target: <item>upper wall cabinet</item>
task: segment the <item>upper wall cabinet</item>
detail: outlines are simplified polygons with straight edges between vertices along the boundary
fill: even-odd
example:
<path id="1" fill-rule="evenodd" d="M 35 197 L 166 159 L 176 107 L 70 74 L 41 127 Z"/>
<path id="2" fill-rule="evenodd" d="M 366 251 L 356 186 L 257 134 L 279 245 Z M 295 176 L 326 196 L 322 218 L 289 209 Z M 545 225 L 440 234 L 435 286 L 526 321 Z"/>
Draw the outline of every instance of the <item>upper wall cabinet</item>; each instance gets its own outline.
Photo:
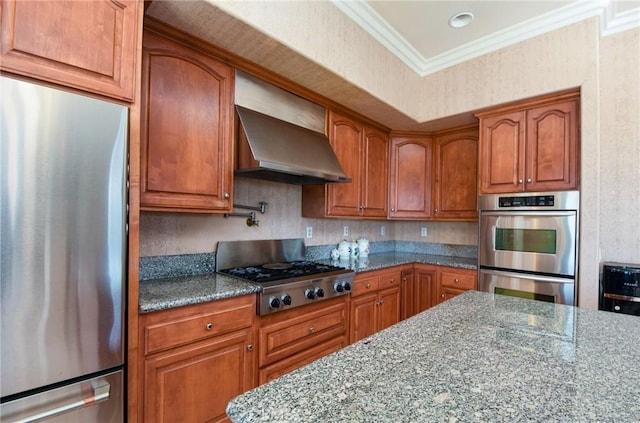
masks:
<path id="1" fill-rule="evenodd" d="M 388 135 L 381 131 L 367 126 L 352 118 L 330 111 L 329 116 L 329 137 L 331 144 L 344 171 L 353 181 L 348 183 L 336 183 L 321 185 L 307 185 L 303 186 L 302 207 L 303 217 L 375 218 L 387 218 L 388 166 Z"/>
<path id="2" fill-rule="evenodd" d="M 3 0 L 1 4 L 1 20 L 0 31 L 1 41 L 0 66 L 2 70 L 129 101 L 133 99 L 137 44 L 142 11 L 140 2 L 135 0 L 51 1 L 25 1 Z"/>
<path id="3" fill-rule="evenodd" d="M 579 185 L 578 165 L 579 153 L 579 92 L 573 91 L 483 112 L 476 115 L 480 120 L 480 150 L 479 157 L 480 193 L 503 193 L 527 191 L 548 191 L 577 189 Z"/>
<path id="4" fill-rule="evenodd" d="M 416 219 L 420 220 L 429 219 L 432 215 L 431 197 L 432 185 L 432 148 L 433 142 L 431 137 L 423 135 L 409 135 L 405 136 L 391 136 L 389 203 L 389 219 Z"/>
<path id="5" fill-rule="evenodd" d="M 477 207 L 477 173 L 478 151 L 478 127 L 474 125 L 436 134 L 434 141 L 434 159 L 433 218 L 437 220 L 477 220 L 478 216 Z"/>
<path id="6" fill-rule="evenodd" d="M 149 32 L 145 31 L 143 43 L 141 158 L 141 210 L 154 210 L 217 213 L 229 212 L 232 207 L 233 139 L 233 103 L 234 73 L 231 67 L 204 54 Z"/>

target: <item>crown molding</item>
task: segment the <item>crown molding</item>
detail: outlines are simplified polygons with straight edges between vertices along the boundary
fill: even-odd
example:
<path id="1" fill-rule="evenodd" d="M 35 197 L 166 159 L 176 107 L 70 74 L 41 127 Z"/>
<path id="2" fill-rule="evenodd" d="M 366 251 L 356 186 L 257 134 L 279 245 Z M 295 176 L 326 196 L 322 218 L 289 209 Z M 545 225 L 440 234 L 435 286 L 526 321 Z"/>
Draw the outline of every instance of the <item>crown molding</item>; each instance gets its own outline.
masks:
<path id="1" fill-rule="evenodd" d="M 620 14 L 615 11 L 615 1 L 607 0 L 579 0 L 555 10 L 473 41 L 456 48 L 430 58 L 425 58 L 393 28 L 372 8 L 363 0 L 332 0 L 333 4 L 419 75 L 424 76 L 534 37 L 566 26 L 594 16 L 602 16 L 601 36 L 605 36 L 640 25 L 640 7 Z"/>

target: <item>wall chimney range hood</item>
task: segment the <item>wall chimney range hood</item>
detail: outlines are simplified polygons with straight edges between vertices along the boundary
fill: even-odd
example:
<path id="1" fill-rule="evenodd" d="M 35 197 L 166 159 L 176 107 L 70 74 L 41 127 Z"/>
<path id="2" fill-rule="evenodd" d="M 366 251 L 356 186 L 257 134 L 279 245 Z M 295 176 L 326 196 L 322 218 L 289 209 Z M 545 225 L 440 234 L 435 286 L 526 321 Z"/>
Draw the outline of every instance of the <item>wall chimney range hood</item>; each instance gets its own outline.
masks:
<path id="1" fill-rule="evenodd" d="M 238 147 L 238 165 L 235 174 L 240 177 L 254 178 L 301 185 L 352 181 L 344 172 L 325 134 L 326 116 L 325 108 L 251 76 L 241 71 L 236 71 L 235 106 L 239 120 Z"/>

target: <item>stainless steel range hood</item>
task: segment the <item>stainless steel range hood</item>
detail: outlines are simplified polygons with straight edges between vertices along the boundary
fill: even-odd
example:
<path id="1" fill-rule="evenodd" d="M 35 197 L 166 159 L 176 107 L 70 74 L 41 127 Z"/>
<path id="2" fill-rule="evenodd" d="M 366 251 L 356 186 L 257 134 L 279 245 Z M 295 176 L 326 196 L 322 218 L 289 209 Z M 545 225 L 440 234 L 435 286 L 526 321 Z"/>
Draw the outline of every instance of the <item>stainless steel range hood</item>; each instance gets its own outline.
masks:
<path id="1" fill-rule="evenodd" d="M 322 107 L 240 71 L 236 71 L 235 103 L 240 125 L 238 137 L 238 165 L 235 175 L 240 176 L 301 185 L 308 184 L 320 184 L 332 182 L 347 182 L 352 181 L 344 172 L 324 132 L 325 126 L 326 110 Z"/>

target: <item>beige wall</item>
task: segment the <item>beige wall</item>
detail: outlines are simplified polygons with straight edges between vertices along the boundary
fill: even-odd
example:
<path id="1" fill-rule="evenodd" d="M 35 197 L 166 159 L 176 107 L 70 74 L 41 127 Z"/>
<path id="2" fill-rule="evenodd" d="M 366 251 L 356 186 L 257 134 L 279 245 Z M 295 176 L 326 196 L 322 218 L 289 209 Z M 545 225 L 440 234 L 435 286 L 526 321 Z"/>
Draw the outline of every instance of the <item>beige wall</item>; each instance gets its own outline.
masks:
<path id="1" fill-rule="evenodd" d="M 537 37 L 469 61 L 420 79 L 328 2 L 234 2 L 208 0 L 217 7 L 206 9 L 203 3 L 188 5 L 184 2 L 153 2 L 149 13 L 257 62 L 395 129 L 402 129 L 414 119 L 421 123 L 510 101 L 572 87 L 581 87 L 581 232 L 579 305 L 592 308 L 597 307 L 598 267 L 601 260 L 621 260 L 640 263 L 640 130 L 638 122 L 640 49 L 638 28 L 601 38 L 598 18 L 593 18 Z M 255 188 L 238 183 L 236 203 L 245 195 L 250 204 L 264 198 L 274 205 L 261 220 L 261 228 L 246 228 L 239 219 L 232 222 L 221 217 L 144 214 L 141 219 L 141 255 L 149 255 L 212 250 L 219 239 L 233 238 L 303 236 L 305 226 L 311 224 L 318 235 L 310 243 L 331 243 L 341 239 L 343 222 L 302 219 L 296 215 L 300 197 L 295 188 L 254 186 L 261 194 L 249 200 L 244 192 Z M 474 243 L 476 235 L 469 224 L 429 223 L 429 242 Z M 390 228 L 387 236 L 396 239 L 414 239 L 420 223 L 387 222 Z M 376 239 L 381 222 L 353 223 L 357 233 Z M 231 35 L 240 22 L 243 32 L 236 37 Z"/>

